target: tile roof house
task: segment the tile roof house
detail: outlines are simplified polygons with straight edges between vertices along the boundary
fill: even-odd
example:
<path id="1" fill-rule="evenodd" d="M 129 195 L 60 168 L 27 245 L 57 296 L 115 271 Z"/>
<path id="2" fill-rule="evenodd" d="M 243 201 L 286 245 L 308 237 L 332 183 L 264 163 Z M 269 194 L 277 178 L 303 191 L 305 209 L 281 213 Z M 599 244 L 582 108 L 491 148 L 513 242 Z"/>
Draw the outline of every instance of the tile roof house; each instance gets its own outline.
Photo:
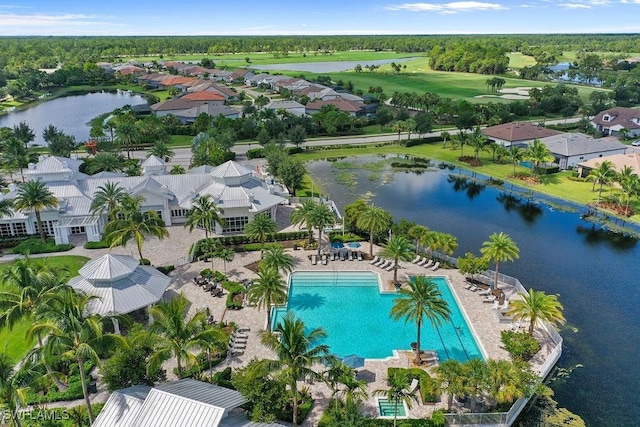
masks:
<path id="1" fill-rule="evenodd" d="M 640 136 L 640 110 L 636 109 L 621 107 L 615 107 L 603 111 L 599 113 L 591 119 L 591 125 L 599 132 L 604 135 L 618 136 L 622 136 L 622 129 L 627 129 L 630 135 L 635 137 Z"/>
<path id="2" fill-rule="evenodd" d="M 590 170 L 598 167 L 603 161 L 610 161 L 616 171 L 620 172 L 627 166 L 632 168 L 636 175 L 640 176 L 640 153 L 636 152 L 631 153 L 611 155 L 596 159 L 592 159 L 582 162 L 578 166 L 578 172 L 580 176 L 587 176 Z"/>
<path id="3" fill-rule="evenodd" d="M 42 181 L 58 200 L 59 207 L 40 212 L 47 235 L 54 236 L 57 243 L 68 243 L 70 234 L 85 234 L 88 241 L 100 241 L 107 218 L 105 212 L 95 216 L 91 211 L 93 196 L 99 188 L 109 182 L 116 184 L 132 195 L 139 195 L 143 197 L 142 211 L 153 210 L 157 211 L 167 226 L 186 223 L 186 211 L 191 208 L 193 200 L 200 195 L 211 195 L 220 209 L 225 222 L 224 226 L 217 225 L 213 231 L 218 234 L 242 233 L 245 225 L 259 213 L 265 213 L 275 219 L 278 205 L 287 202 L 279 188 L 255 177 L 252 169 L 233 161 L 215 167 L 197 168 L 182 175 L 165 174 L 163 160 L 156 157 L 149 157 L 143 166 L 147 176 L 126 177 L 122 176 L 92 177 L 79 172 L 80 161 L 51 156 L 42 160 L 25 171 L 25 179 Z M 35 213 L 15 210 L 12 215 L 0 217 L 0 236 L 36 235 Z M 7 194 L 0 194 L 0 199 L 15 199 L 18 187 L 12 183 Z"/>
<path id="4" fill-rule="evenodd" d="M 347 113 L 352 116 L 359 116 L 364 114 L 363 111 L 365 104 L 361 102 L 355 101 L 351 101 L 340 98 L 326 100 L 318 100 L 311 102 L 306 105 L 306 110 L 307 114 L 314 114 L 320 111 L 324 105 L 332 105 L 336 107 L 339 111 Z"/>
<path id="5" fill-rule="evenodd" d="M 280 427 L 278 423 L 256 423 L 248 420 L 244 411 L 238 408 L 248 400 L 237 391 L 188 378 L 167 383 L 152 388 L 145 386 L 135 386 L 116 391 L 111 396 L 94 422 L 93 427 L 153 427 L 160 426 L 183 427 Z"/>
<path id="6" fill-rule="evenodd" d="M 526 122 L 511 122 L 509 123 L 488 127 L 482 130 L 487 137 L 506 147 L 515 146 L 528 146 L 532 143 L 534 139 L 539 139 L 562 134 L 563 132 L 550 129 L 534 124 Z"/>
<path id="7" fill-rule="evenodd" d="M 284 110 L 296 116 L 300 116 L 304 115 L 306 111 L 305 106 L 301 104 L 296 101 L 290 100 L 275 100 L 270 102 L 263 108 L 267 109 L 271 109 L 276 111 L 280 110 Z"/>
<path id="8" fill-rule="evenodd" d="M 540 141 L 547 146 L 555 158 L 555 162 L 559 165 L 560 169 L 564 170 L 577 167 L 579 163 L 592 159 L 597 159 L 614 154 L 624 154 L 627 147 L 616 139 L 612 137 L 608 137 L 596 139 L 588 135 L 577 133 L 564 133 L 564 134 L 541 138 Z"/>

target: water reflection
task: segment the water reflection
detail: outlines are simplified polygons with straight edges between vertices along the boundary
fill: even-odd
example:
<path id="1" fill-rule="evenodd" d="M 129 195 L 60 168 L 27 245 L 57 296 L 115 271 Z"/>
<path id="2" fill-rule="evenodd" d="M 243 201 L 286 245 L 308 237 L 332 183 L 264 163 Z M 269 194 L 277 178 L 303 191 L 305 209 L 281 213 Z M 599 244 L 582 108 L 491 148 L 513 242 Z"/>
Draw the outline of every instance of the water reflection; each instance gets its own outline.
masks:
<path id="1" fill-rule="evenodd" d="M 590 226 L 586 226 L 579 224 L 576 227 L 576 232 L 580 235 L 584 236 L 584 241 L 589 244 L 592 245 L 604 243 L 608 245 L 613 249 L 621 251 L 631 249 L 637 245 L 637 239 L 630 236 L 612 232 L 601 228 L 593 224 Z"/>
<path id="2" fill-rule="evenodd" d="M 450 174 L 448 177 L 447 182 L 451 183 L 454 191 L 458 192 L 465 191 L 469 199 L 472 200 L 481 194 L 484 189 L 486 188 L 486 184 L 482 184 L 472 179 L 470 179 L 460 175 L 454 175 Z"/>
<path id="3" fill-rule="evenodd" d="M 522 197 L 512 194 L 514 193 L 501 192 L 495 199 L 503 205 L 505 211 L 510 212 L 514 211 L 519 214 L 524 221 L 530 224 L 534 223 L 543 215 L 543 209 L 529 198 L 527 198 L 524 202 Z"/>

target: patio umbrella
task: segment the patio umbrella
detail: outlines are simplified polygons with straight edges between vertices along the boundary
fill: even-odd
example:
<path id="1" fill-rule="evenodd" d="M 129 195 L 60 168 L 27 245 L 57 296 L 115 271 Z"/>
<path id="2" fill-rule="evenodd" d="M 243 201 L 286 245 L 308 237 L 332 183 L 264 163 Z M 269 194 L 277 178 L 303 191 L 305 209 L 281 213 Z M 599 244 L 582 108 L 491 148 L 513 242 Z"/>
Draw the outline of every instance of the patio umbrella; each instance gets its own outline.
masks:
<path id="1" fill-rule="evenodd" d="M 358 242 L 350 242 L 352 243 L 348 243 L 348 246 L 352 248 L 358 248 L 362 245 Z"/>
<path id="2" fill-rule="evenodd" d="M 353 355 L 344 356 L 343 363 L 353 369 L 356 369 L 361 367 L 364 366 L 365 359 L 362 357 L 355 354 L 351 354 Z"/>

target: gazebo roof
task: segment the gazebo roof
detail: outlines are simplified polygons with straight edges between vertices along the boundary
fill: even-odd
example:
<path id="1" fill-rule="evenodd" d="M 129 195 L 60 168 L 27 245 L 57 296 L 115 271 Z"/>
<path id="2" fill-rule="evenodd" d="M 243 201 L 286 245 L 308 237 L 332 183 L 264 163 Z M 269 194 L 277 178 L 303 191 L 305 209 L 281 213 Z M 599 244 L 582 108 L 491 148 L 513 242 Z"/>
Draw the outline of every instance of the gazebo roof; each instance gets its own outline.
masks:
<path id="1" fill-rule="evenodd" d="M 79 274 L 84 278 L 88 280 L 105 281 L 115 281 L 129 275 L 134 272 L 136 268 L 140 265 L 139 261 L 129 256 L 107 254 L 89 262 L 79 270 Z"/>

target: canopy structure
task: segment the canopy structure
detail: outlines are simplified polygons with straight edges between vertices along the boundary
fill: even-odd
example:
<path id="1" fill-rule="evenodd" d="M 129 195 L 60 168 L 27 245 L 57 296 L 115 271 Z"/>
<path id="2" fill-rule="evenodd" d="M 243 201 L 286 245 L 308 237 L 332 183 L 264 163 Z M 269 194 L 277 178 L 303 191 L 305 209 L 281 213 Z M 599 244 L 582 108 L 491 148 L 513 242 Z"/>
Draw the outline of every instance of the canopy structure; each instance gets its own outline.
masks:
<path id="1" fill-rule="evenodd" d="M 67 284 L 78 291 L 99 297 L 89 302 L 88 311 L 92 314 L 108 315 L 113 314 L 126 314 L 155 303 L 160 300 L 170 283 L 170 278 L 153 267 L 140 265 L 138 261 L 130 256 L 107 254 L 89 262 L 79 270 L 80 275 L 71 279 Z"/>

